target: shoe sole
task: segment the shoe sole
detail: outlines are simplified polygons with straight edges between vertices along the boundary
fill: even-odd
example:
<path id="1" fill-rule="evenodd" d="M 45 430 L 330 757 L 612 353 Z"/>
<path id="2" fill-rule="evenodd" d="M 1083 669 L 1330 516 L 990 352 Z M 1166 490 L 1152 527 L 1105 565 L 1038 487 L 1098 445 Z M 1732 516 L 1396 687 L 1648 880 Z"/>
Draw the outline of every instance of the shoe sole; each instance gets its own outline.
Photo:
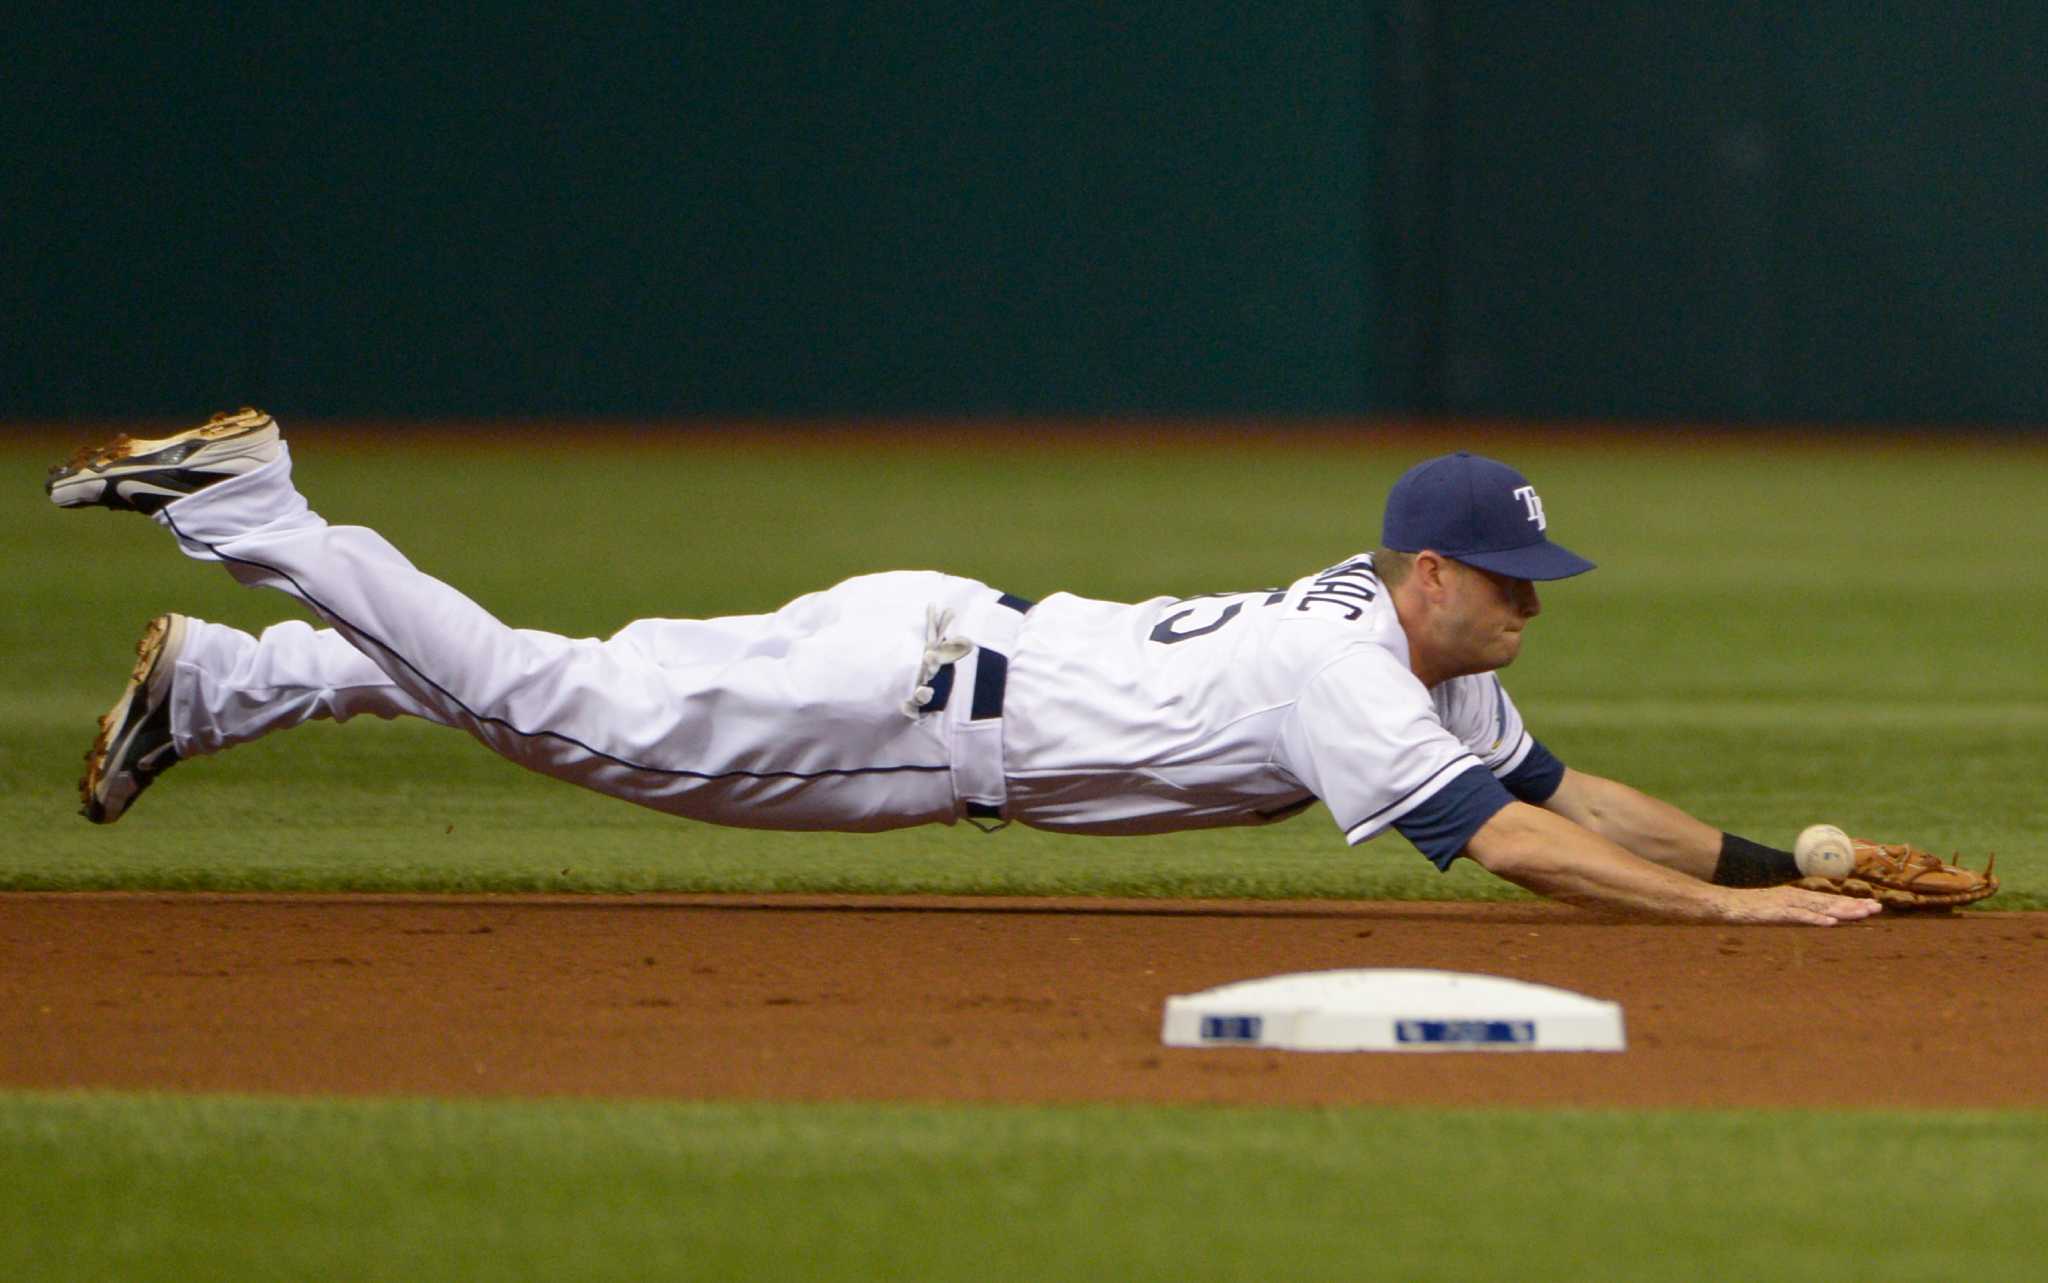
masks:
<path id="1" fill-rule="evenodd" d="M 106 795 L 110 765 L 123 757 L 135 734 L 169 695 L 170 677 L 177 653 L 182 649 L 186 626 L 185 616 L 167 613 L 150 621 L 136 647 L 137 659 L 120 699 L 99 719 L 97 735 L 85 758 L 86 772 L 79 782 L 82 816 L 95 823 L 110 823 L 121 817 L 140 788 L 117 801 Z"/>
<path id="2" fill-rule="evenodd" d="M 222 443 L 246 439 L 248 447 L 259 447 L 277 439 L 276 424 L 269 414 L 246 407 L 239 412 L 217 414 L 204 425 L 164 438 L 148 439 L 121 434 L 106 442 L 82 447 L 64 462 L 49 469 L 45 491 L 59 507 L 102 505 L 119 481 L 156 471 L 189 469 L 206 465 L 205 453 Z"/>

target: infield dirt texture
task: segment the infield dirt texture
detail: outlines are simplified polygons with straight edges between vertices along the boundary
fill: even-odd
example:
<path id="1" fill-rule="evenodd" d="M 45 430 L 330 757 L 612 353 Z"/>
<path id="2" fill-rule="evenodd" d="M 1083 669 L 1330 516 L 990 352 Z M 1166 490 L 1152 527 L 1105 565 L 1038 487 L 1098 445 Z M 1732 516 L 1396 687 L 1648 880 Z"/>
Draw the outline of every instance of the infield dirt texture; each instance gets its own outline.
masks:
<path id="1" fill-rule="evenodd" d="M 2048 943 L 2039 915 L 1981 913 L 1824 931 L 1605 923 L 1550 905 L 1166 903 L 874 898 L 244 897 L 18 896 L 0 921 L 7 956 L 32 963 L 0 975 L 0 1016 L 13 1086 L 390 1095 L 579 1095 L 784 1100 L 1925 1108 L 2048 1105 L 2048 987 L 2035 963 Z M 1624 1005 L 1630 1049 L 1619 1055 L 1323 1055 L 1161 1047 L 1157 1031 L 1166 997 L 1252 976 L 1352 966 L 1438 967 L 1585 989 Z"/>

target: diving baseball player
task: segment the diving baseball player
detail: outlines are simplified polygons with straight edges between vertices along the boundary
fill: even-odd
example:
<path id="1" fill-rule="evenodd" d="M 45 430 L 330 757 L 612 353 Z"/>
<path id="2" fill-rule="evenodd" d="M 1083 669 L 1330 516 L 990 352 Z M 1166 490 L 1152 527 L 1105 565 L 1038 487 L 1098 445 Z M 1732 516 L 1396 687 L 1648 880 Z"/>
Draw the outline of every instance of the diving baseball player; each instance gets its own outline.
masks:
<path id="1" fill-rule="evenodd" d="M 1084 833 L 1126 834 L 1282 821 L 1322 799 L 1350 844 L 1394 828 L 1441 868 L 1462 854 L 1509 881 L 1568 902 L 1682 919 L 1830 925 L 1876 912 L 1876 903 L 1787 885 L 1801 875 L 1792 855 L 1731 836 L 1624 785 L 1568 768 L 1530 734 L 1495 672 L 1513 662 L 1540 607 L 1536 583 L 1590 571 L 1592 564 L 1550 540 L 1541 496 L 1509 466 L 1460 452 L 1412 468 L 1389 492 L 1380 547 L 1273 589 L 1122 604 L 1058 593 L 1034 603 L 968 579 L 924 571 L 863 575 L 758 616 L 640 621 L 601 641 L 512 628 L 410 563 L 373 530 L 326 522 L 294 488 L 289 450 L 270 415 L 246 409 L 158 441 L 118 437 L 53 468 L 46 487 L 55 504 L 143 511 L 168 530 L 186 554 L 298 599 L 329 626 L 285 622 L 256 635 L 175 614 L 152 620 L 123 698 L 102 721 L 82 787 L 87 818 L 112 823 L 170 766 L 312 720 L 412 716 L 460 728 L 520 765 L 655 809 L 723 825 L 869 831 L 964 819 Z"/>

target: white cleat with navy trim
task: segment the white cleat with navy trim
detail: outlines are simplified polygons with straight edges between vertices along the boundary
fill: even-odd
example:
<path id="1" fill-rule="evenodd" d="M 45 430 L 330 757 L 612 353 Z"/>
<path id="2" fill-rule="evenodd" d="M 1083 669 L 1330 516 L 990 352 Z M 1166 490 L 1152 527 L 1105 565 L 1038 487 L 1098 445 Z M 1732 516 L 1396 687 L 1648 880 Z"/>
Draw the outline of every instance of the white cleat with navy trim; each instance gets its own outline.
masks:
<path id="1" fill-rule="evenodd" d="M 81 814 L 96 824 L 113 823 L 157 776 L 180 760 L 170 727 L 170 702 L 173 674 L 187 634 L 188 618 L 172 612 L 152 619 L 138 643 L 136 664 L 118 702 L 100 719 L 98 733 L 86 757 L 86 775 L 80 780 Z"/>
<path id="2" fill-rule="evenodd" d="M 102 444 L 83 448 L 66 461 L 49 469 L 45 492 L 60 507 L 98 506 L 153 515 L 167 504 L 227 478 L 247 473 L 280 457 L 281 439 L 275 420 L 262 411 L 246 407 L 235 413 L 219 413 L 198 427 L 160 439 L 138 439 L 123 433 Z"/>

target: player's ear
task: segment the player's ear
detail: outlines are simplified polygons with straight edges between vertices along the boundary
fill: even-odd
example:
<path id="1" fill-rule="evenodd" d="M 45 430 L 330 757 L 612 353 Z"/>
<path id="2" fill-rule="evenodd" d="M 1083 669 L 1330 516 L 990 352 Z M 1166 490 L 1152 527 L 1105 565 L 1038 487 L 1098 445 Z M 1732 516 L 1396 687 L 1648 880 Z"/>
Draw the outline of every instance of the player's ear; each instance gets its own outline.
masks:
<path id="1" fill-rule="evenodd" d="M 1447 559 L 1432 550 L 1425 549 L 1415 554 L 1414 561 L 1410 573 L 1424 592 L 1432 596 L 1442 593 L 1447 588 Z"/>

